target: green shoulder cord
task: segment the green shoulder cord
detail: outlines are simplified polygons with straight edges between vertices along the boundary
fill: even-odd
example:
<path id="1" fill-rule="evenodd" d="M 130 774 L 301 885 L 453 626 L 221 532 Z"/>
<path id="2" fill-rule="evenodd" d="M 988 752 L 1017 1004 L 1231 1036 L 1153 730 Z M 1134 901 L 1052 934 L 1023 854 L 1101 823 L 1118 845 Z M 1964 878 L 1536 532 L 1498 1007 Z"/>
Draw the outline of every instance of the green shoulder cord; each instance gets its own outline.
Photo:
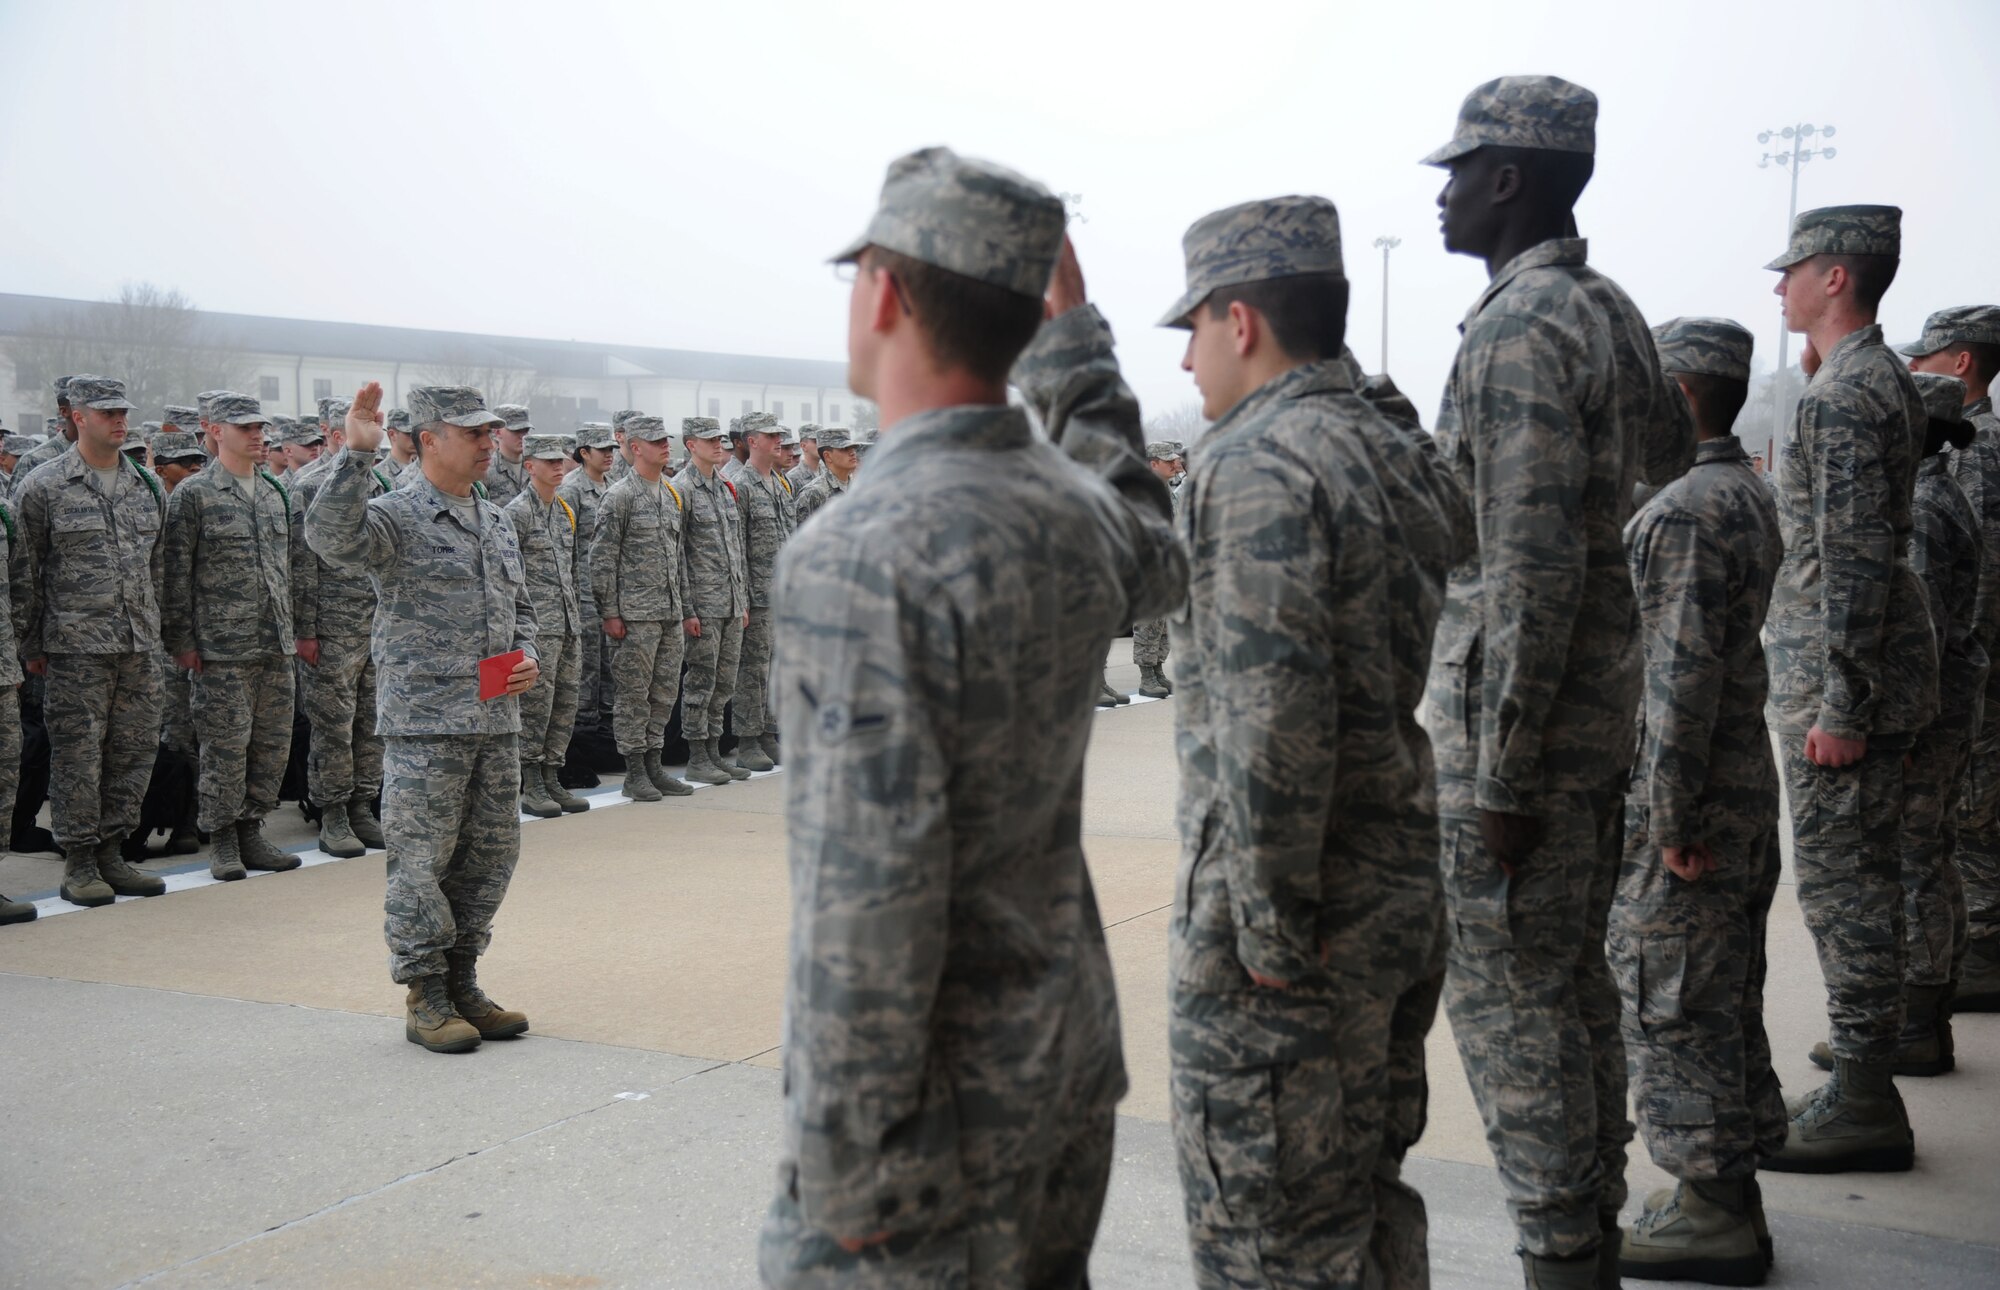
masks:
<path id="1" fill-rule="evenodd" d="M 286 517 L 288 525 L 292 516 L 289 493 L 283 484 L 279 481 L 266 469 L 260 467 L 257 473 L 260 478 L 277 490 L 285 507 Z"/>
<path id="2" fill-rule="evenodd" d="M 151 472 L 143 466 L 129 458 L 123 458 L 122 452 L 120 457 L 128 462 L 150 489 L 158 503 L 164 507 L 166 503 L 164 493 L 161 486 Z"/>
<path id="3" fill-rule="evenodd" d="M 17 533 L 13 515 L 10 508 L 4 502 L 0 502 L 0 524 L 4 526 L 10 544 L 17 542 Z"/>

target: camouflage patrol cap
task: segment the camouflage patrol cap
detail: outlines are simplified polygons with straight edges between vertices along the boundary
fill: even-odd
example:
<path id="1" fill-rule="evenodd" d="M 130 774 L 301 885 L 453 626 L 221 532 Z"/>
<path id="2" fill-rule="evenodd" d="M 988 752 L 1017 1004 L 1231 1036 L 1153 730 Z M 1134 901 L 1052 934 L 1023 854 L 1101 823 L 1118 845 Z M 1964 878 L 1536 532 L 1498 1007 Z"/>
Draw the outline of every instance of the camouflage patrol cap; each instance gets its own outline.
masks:
<path id="1" fill-rule="evenodd" d="M 755 433 L 774 433 L 782 432 L 777 417 L 767 412 L 753 412 L 742 417 L 737 430 L 744 434 Z"/>
<path id="2" fill-rule="evenodd" d="M 1900 256 L 1900 208 L 1886 205 L 1847 205 L 1812 209 L 1797 215 L 1786 251 L 1764 267 L 1769 270 L 1782 270 L 1820 254 Z"/>
<path id="3" fill-rule="evenodd" d="M 181 405 L 166 405 L 163 410 L 163 425 L 169 428 L 196 431 L 200 429 L 201 416 L 197 408 Z"/>
<path id="4" fill-rule="evenodd" d="M 503 419 L 487 408 L 482 392 L 474 388 L 446 386 L 414 386 L 408 392 L 408 406 L 413 428 L 420 428 L 440 422 L 467 428 L 491 427 L 501 424 Z"/>
<path id="5" fill-rule="evenodd" d="M 501 419 L 504 428 L 516 432 L 532 431 L 530 411 L 525 405 L 511 404 L 494 405 L 492 412 Z"/>
<path id="6" fill-rule="evenodd" d="M 0 453 L 18 457 L 32 450 L 39 442 L 35 439 L 23 434 L 7 433 L 0 441 Z"/>
<path id="7" fill-rule="evenodd" d="M 1967 386 L 1961 379 L 1940 374 L 1919 372 L 1912 374 L 1929 418 L 1954 423 L 1962 421 Z"/>
<path id="8" fill-rule="evenodd" d="M 69 378 L 67 387 L 68 399 L 73 408 L 80 407 L 109 411 L 132 409 L 135 405 L 126 399 L 124 382 L 111 378 L 92 375 L 78 375 Z"/>
<path id="9" fill-rule="evenodd" d="M 717 440 L 724 438 L 726 434 L 717 418 L 701 416 L 682 418 L 682 438 L 712 439 Z"/>
<path id="10" fill-rule="evenodd" d="M 1157 324 L 1164 327 L 1187 327 L 1186 317 L 1216 289 L 1269 279 L 1315 273 L 1344 275 L 1338 214 L 1333 202 L 1321 197 L 1289 196 L 1244 203 L 1208 214 L 1189 227 L 1183 238 L 1187 289 Z"/>
<path id="11" fill-rule="evenodd" d="M 311 446 L 326 443 L 326 433 L 315 420 L 308 418 L 302 420 L 288 435 L 287 444 L 299 446 Z"/>
<path id="12" fill-rule="evenodd" d="M 261 412 L 259 400 L 246 395 L 232 393 L 218 396 L 211 401 L 209 419 L 211 423 L 235 425 L 267 425 L 270 419 Z"/>
<path id="13" fill-rule="evenodd" d="M 52 384 L 59 401 L 67 401 L 67 389 L 72 377 L 67 375 L 55 378 Z"/>
<path id="14" fill-rule="evenodd" d="M 1662 371 L 1716 376 L 1736 381 L 1748 382 L 1754 343 L 1753 334 L 1733 320 L 1716 317 L 1676 317 L 1652 328 Z"/>
<path id="15" fill-rule="evenodd" d="M 60 434 L 64 423 L 61 418 L 52 416 L 44 418 L 44 437 L 53 437 Z"/>
<path id="16" fill-rule="evenodd" d="M 612 428 L 608 423 L 598 422 L 587 422 L 580 425 L 575 436 L 575 447 L 580 448 L 610 448 L 613 444 Z"/>
<path id="17" fill-rule="evenodd" d="M 889 166 L 876 211 L 862 235 L 832 259 L 834 263 L 854 262 L 871 245 L 1037 300 L 1046 292 L 1062 243 L 1066 217 L 1063 202 L 1041 184 L 994 163 L 959 156 L 947 147 L 930 147 L 900 157 Z"/>
<path id="18" fill-rule="evenodd" d="M 298 422 L 295 418 L 282 414 L 270 414 L 268 420 L 264 438 L 265 446 L 281 446 L 290 441 L 297 431 Z"/>
<path id="19" fill-rule="evenodd" d="M 1899 352 L 1912 357 L 1923 357 L 1957 344 L 2000 345 L 2000 306 L 1988 305 L 1949 307 L 1933 313 L 1926 319 L 1922 335 L 1918 341 L 1899 347 Z"/>
<path id="20" fill-rule="evenodd" d="M 153 457 L 156 462 L 168 462 L 182 460 L 205 460 L 206 455 L 196 434 L 185 430 L 171 429 L 162 431 L 154 436 L 149 445 Z"/>
<path id="21" fill-rule="evenodd" d="M 197 394 L 197 408 L 200 419 L 205 421 L 211 419 L 209 415 L 211 405 L 214 399 L 235 392 L 230 390 L 218 389 L 201 392 Z"/>
<path id="22" fill-rule="evenodd" d="M 662 417 L 633 412 L 626 417 L 624 426 L 628 439 L 635 438 L 649 442 L 670 441 L 672 436 Z"/>
<path id="23" fill-rule="evenodd" d="M 1168 461 L 1181 457 L 1184 453 L 1182 446 L 1175 441 L 1155 441 L 1146 445 L 1146 454 L 1149 460 Z"/>
<path id="24" fill-rule="evenodd" d="M 817 423 L 806 422 L 797 428 L 794 441 L 817 440 L 820 434 L 821 428 Z"/>
<path id="25" fill-rule="evenodd" d="M 820 428 L 818 444 L 821 451 L 854 447 L 857 436 L 852 429 L 834 426 Z"/>
<path id="26" fill-rule="evenodd" d="M 613 412 L 610 423 L 614 432 L 626 428 L 629 421 L 634 418 L 645 414 L 635 409 L 627 409 Z"/>
<path id="27" fill-rule="evenodd" d="M 318 400 L 319 420 L 324 426 L 337 429 L 344 427 L 347 414 L 351 407 L 351 400 L 336 398 L 325 398 Z"/>
<path id="28" fill-rule="evenodd" d="M 559 461 L 568 459 L 574 447 L 574 439 L 569 436 L 553 434 L 531 434 L 524 439 L 523 454 L 524 459 L 555 460 Z"/>
<path id="29" fill-rule="evenodd" d="M 162 429 L 161 423 L 157 421 L 148 421 L 140 424 L 138 428 L 128 434 L 128 441 L 136 439 L 143 444 L 148 441 Z"/>
<path id="30" fill-rule="evenodd" d="M 779 427 L 780 445 L 787 447 L 797 447 L 801 440 L 800 432 L 789 427 Z"/>
<path id="31" fill-rule="evenodd" d="M 875 447 L 877 442 L 874 432 L 856 430 L 851 436 L 849 446 L 858 453 Z"/>
<path id="32" fill-rule="evenodd" d="M 411 425 L 411 418 L 408 410 L 400 407 L 390 410 L 386 415 L 384 424 L 386 429 L 408 433 Z"/>
<path id="33" fill-rule="evenodd" d="M 1593 92 L 1558 77 L 1542 75 L 1500 77 L 1477 87 L 1463 100 L 1452 140 L 1422 159 L 1421 165 L 1443 166 L 1482 147 L 1497 146 L 1594 155 L 1598 100 Z"/>

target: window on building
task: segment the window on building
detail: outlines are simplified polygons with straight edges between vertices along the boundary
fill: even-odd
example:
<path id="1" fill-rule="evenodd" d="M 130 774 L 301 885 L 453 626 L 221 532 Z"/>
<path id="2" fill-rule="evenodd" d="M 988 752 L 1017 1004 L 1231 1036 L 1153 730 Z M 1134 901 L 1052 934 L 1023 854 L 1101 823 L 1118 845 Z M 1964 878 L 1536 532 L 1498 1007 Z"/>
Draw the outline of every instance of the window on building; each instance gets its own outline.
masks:
<path id="1" fill-rule="evenodd" d="M 775 401 L 772 405 L 772 415 L 780 421 L 784 420 L 784 405 L 783 401 Z"/>
<path id="2" fill-rule="evenodd" d="M 719 398 L 709 398 L 707 405 L 707 415 L 712 418 L 720 418 L 720 402 Z"/>
<path id="3" fill-rule="evenodd" d="M 313 396 L 315 400 L 332 397 L 332 382 L 330 378 L 315 378 L 313 382 Z"/>
<path id="4" fill-rule="evenodd" d="M 841 416 L 840 405 L 837 403 L 829 403 L 827 406 L 827 419 L 829 423 L 838 424 Z"/>
<path id="5" fill-rule="evenodd" d="M 741 408 L 740 410 L 742 414 L 748 414 L 754 411 L 753 401 L 749 399 L 745 399 L 741 401 Z"/>
<path id="6" fill-rule="evenodd" d="M 274 376 L 259 376 L 259 400 L 264 403 L 275 403 L 279 398 L 279 379 Z"/>

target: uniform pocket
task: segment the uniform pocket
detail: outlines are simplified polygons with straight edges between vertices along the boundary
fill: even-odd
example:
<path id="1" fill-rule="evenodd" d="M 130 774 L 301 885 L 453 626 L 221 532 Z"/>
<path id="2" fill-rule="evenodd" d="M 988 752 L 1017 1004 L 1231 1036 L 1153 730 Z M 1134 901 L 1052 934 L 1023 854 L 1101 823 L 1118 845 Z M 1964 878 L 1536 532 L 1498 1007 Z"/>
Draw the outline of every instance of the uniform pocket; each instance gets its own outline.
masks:
<path id="1" fill-rule="evenodd" d="M 1640 938 L 1636 999 L 1639 1024 L 1645 1029 L 1678 1025 L 1684 1018 L 1683 996 L 1686 987 L 1688 937 L 1678 934 L 1649 934 Z"/>
<path id="2" fill-rule="evenodd" d="M 1175 1132 L 1186 1196 L 1192 1204 L 1191 1221 L 1199 1227 L 1261 1227 L 1288 1208 L 1287 1198 L 1330 1185 L 1329 1173 L 1340 1168 L 1344 1100 L 1336 1062 L 1330 1057 L 1322 1057 L 1228 1072 L 1177 1071 Z"/>
<path id="3" fill-rule="evenodd" d="M 1509 906 L 1510 880 L 1486 851 L 1476 822 L 1460 821 L 1446 837 L 1443 858 L 1443 878 L 1448 898 L 1452 939 L 1463 951 L 1508 951 L 1515 946 Z"/>

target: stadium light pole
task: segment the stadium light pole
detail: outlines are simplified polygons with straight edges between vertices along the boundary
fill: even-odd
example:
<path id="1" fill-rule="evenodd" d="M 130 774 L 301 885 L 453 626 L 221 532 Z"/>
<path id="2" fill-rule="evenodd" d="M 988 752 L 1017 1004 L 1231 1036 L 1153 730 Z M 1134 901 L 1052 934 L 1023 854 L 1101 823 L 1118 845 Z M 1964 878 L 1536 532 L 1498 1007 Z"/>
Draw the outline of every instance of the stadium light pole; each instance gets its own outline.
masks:
<path id="1" fill-rule="evenodd" d="M 1381 293 L 1381 310 L 1382 316 L 1380 346 L 1381 352 L 1380 372 L 1386 376 L 1388 369 L 1387 357 L 1389 324 L 1389 279 L 1390 253 L 1402 244 L 1400 238 L 1385 235 L 1374 239 L 1373 246 L 1381 250 L 1383 259 L 1383 275 Z"/>
<path id="2" fill-rule="evenodd" d="M 1790 193 L 1785 238 L 1788 243 L 1797 213 L 1799 168 L 1816 157 L 1827 161 L 1835 158 L 1837 151 L 1833 146 L 1807 147 L 1806 142 L 1814 137 L 1829 138 L 1835 134 L 1835 127 L 1800 123 L 1758 133 L 1757 142 L 1768 146 L 1774 138 L 1788 142 L 1791 146 L 1776 153 L 1765 151 L 1758 164 L 1759 168 L 1768 169 L 1775 165 L 1789 173 Z M 1781 323 L 1779 359 L 1777 364 L 1778 384 L 1773 403 L 1772 451 L 1779 428 L 1778 421 L 1785 403 L 1783 396 L 1789 384 L 1788 362 L 1789 330 Z M 1766 457 L 1767 470 L 1775 465 L 1771 457 Z"/>

